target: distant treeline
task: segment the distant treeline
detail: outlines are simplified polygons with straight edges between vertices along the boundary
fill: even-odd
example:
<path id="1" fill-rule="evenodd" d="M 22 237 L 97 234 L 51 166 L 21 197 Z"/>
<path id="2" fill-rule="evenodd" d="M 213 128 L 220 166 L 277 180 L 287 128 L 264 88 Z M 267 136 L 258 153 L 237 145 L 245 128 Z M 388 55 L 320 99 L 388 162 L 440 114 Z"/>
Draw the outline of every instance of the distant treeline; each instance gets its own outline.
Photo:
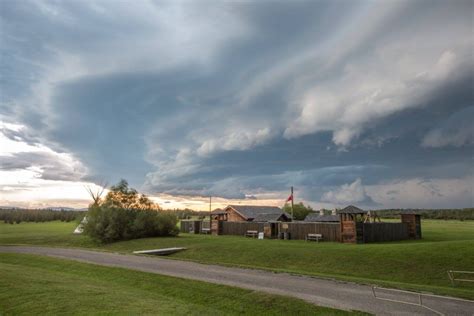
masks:
<path id="1" fill-rule="evenodd" d="M 62 210 L 58 211 L 45 209 L 0 209 L 0 221 L 11 224 L 25 222 L 36 222 L 61 221 L 68 222 L 73 221 L 77 219 L 82 219 L 85 215 L 87 211 L 68 211 Z"/>
<path id="2" fill-rule="evenodd" d="M 462 209 L 434 209 L 436 210 L 428 209 L 416 209 L 412 210 L 417 214 L 420 214 L 422 218 L 427 219 L 433 219 L 456 220 L 474 220 L 474 208 L 466 208 Z M 380 217 L 389 218 L 398 218 L 401 211 L 404 211 L 401 209 L 389 209 L 387 210 L 377 210 L 376 212 Z"/>

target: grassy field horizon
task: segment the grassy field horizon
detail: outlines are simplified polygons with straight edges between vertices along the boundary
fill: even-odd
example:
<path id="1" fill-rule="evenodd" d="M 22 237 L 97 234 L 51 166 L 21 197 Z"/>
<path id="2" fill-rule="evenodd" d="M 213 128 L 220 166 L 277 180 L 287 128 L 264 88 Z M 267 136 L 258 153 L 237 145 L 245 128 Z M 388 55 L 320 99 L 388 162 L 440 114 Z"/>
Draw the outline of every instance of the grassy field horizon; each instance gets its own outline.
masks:
<path id="1" fill-rule="evenodd" d="M 323 277 L 414 290 L 474 299 L 474 286 L 467 284 L 452 286 L 447 275 L 447 270 L 474 271 L 474 221 L 424 220 L 423 225 L 423 239 L 410 241 L 353 245 L 327 242 L 319 243 L 308 243 L 304 241 L 264 240 L 249 239 L 237 236 L 217 236 L 182 234 L 178 237 L 156 238 L 148 238 L 117 242 L 103 245 L 94 243 L 86 236 L 71 234 L 76 224 L 59 222 L 39 223 L 23 223 L 16 225 L 0 224 L 0 245 L 31 245 L 61 247 L 75 247 L 126 253 L 138 250 L 167 247 L 187 247 L 186 251 L 175 254 L 168 258 L 206 263 L 253 268 Z"/>

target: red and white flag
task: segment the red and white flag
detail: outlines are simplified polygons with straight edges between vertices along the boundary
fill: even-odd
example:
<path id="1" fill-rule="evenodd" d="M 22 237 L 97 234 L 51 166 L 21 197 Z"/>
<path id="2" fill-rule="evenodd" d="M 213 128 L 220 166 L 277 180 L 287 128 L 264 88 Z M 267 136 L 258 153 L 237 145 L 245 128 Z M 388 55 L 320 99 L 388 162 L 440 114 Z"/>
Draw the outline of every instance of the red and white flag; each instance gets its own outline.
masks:
<path id="1" fill-rule="evenodd" d="M 287 199 L 285 202 L 285 203 L 291 201 L 293 201 L 293 194 L 291 194 Z"/>

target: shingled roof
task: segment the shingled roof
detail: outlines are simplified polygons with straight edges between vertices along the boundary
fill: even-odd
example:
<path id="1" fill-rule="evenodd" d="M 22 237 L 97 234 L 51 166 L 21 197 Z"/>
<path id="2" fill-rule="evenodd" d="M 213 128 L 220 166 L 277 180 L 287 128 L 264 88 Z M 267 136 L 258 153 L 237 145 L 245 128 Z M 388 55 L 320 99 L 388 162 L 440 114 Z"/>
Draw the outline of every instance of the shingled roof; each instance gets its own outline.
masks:
<path id="1" fill-rule="evenodd" d="M 216 208 L 218 209 L 214 209 L 211 213 L 212 215 L 216 215 L 225 214 L 225 211 L 220 208 Z"/>
<path id="2" fill-rule="evenodd" d="M 282 221 L 286 221 L 289 219 L 287 215 L 285 213 L 281 212 L 282 213 L 270 214 L 259 214 L 252 220 L 255 222 L 265 222 Z"/>
<path id="3" fill-rule="evenodd" d="M 338 214 L 344 213 L 345 214 L 365 214 L 368 212 L 366 211 L 361 209 L 355 206 L 351 205 L 349 205 L 343 209 L 338 211 Z"/>
<path id="4" fill-rule="evenodd" d="M 278 215 L 278 218 L 284 212 L 279 207 L 267 206 L 260 206 L 238 205 L 230 205 L 227 207 L 231 207 L 239 213 L 243 215 L 247 220 L 251 220 L 257 218 L 257 216 L 270 215 Z"/>
<path id="5" fill-rule="evenodd" d="M 304 220 L 306 222 L 339 222 L 340 220 L 339 216 L 337 215 L 322 215 L 315 213 L 311 213 L 313 214 L 308 214 Z"/>

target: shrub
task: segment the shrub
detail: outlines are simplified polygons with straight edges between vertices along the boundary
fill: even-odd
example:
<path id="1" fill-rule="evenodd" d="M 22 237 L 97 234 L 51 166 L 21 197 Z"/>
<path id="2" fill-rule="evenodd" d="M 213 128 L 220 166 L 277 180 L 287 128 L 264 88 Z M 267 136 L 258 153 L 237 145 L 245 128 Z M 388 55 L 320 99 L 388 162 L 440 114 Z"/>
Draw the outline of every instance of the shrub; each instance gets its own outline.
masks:
<path id="1" fill-rule="evenodd" d="M 150 200 L 144 195 L 138 194 L 136 190 L 128 188 L 128 184 L 125 180 L 121 180 L 118 185 L 111 187 L 111 191 L 107 195 L 104 201 L 98 199 L 90 206 L 87 215 L 87 222 L 84 226 L 84 233 L 90 236 L 95 240 L 106 243 L 121 240 L 137 238 L 161 236 L 176 236 L 178 232 L 176 215 L 172 213 L 161 211 L 159 207 Z"/>

